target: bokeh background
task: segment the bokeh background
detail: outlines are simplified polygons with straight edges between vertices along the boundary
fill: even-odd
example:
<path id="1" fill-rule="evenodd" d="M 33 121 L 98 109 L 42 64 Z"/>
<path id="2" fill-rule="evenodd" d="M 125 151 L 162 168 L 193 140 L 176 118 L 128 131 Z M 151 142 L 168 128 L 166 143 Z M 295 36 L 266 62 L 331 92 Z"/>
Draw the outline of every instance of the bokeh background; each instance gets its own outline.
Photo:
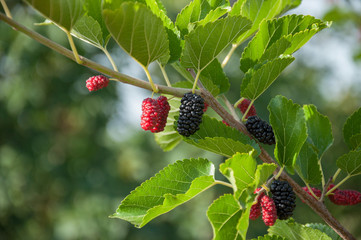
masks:
<path id="1" fill-rule="evenodd" d="M 212 229 L 206 218 L 207 207 L 215 199 L 229 190 L 222 186 L 217 186 L 174 210 L 154 220 L 140 230 L 125 221 L 107 218 L 114 212 L 121 201 L 130 191 L 170 163 L 180 159 L 194 157 L 207 157 L 218 166 L 224 159 L 217 155 L 203 151 L 183 143 L 170 152 L 164 153 L 155 143 L 152 133 L 143 131 L 140 127 L 141 100 L 150 96 L 150 92 L 120 83 L 111 82 L 108 88 L 90 94 L 85 87 L 85 80 L 96 73 L 69 60 L 0 22 L 0 239 L 158 239 L 212 239 Z M 300 104 L 314 104 L 322 114 L 328 115 L 332 123 L 334 143 L 322 160 L 326 176 L 331 176 L 336 171 L 335 160 L 348 151 L 343 141 L 342 128 L 346 118 L 361 106 L 361 0 L 317 0 L 303 0 L 302 4 L 290 13 L 307 14 L 333 22 L 332 27 L 321 32 L 295 54 L 296 59 L 255 104 L 260 116 L 268 120 L 267 105 L 271 98 L 280 93 Z M 42 17 L 19 0 L 7 1 L 14 17 L 17 21 L 63 45 L 68 46 L 65 34 L 53 26 L 37 26 L 33 24 L 45 21 Z M 360 205 L 344 207 L 332 205 L 326 200 L 330 210 L 357 238 L 361 238 L 361 212 Z M 111 41 L 109 47 L 121 71 L 135 77 L 146 79 L 141 68 Z M 239 58 L 242 51 L 241 46 L 225 69 L 232 86 L 227 96 L 233 102 L 239 98 L 239 87 L 242 73 L 239 69 Z M 310 208 L 298 200 L 294 217 L 299 223 L 323 222 Z M 104 55 L 95 48 L 76 40 L 80 53 L 105 65 L 110 66 Z M 163 0 L 171 17 L 175 20 L 177 12 L 190 2 L 183 0 Z M 267 229 L 260 219 L 250 224 L 249 238 L 265 234 Z M 347 181 L 343 187 L 361 191 L 360 176 Z M 151 64 L 151 73 L 158 83 L 163 81 L 159 68 Z M 167 67 L 172 82 L 183 80 L 171 67 Z"/>

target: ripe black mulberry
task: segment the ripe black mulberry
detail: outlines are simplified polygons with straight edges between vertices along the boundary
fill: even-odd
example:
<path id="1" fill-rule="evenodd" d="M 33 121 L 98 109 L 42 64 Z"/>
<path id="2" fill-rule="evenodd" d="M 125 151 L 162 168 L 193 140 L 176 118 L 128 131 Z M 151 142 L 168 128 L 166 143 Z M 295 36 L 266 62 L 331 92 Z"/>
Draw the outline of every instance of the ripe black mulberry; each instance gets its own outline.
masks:
<path id="1" fill-rule="evenodd" d="M 267 122 L 262 120 L 257 116 L 250 116 L 247 120 L 246 124 L 245 124 L 248 131 L 260 142 L 271 145 L 275 144 L 275 138 L 274 133 L 272 128 Z"/>
<path id="2" fill-rule="evenodd" d="M 270 186 L 270 190 L 272 194 L 272 199 L 274 200 L 276 207 L 277 211 L 277 215 L 280 220 L 285 220 L 291 217 L 296 206 L 295 200 L 296 196 L 292 188 L 287 181 L 284 181 L 274 180 Z"/>

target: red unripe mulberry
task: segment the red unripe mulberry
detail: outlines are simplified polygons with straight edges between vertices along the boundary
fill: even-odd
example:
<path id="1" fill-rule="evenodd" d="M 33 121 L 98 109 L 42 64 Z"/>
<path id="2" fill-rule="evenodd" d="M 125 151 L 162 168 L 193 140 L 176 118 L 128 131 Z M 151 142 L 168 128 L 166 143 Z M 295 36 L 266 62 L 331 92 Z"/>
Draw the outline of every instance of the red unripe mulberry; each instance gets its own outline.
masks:
<path id="1" fill-rule="evenodd" d="M 243 114 L 245 113 L 249 106 L 251 102 L 251 101 L 247 99 L 243 99 L 241 103 L 237 106 L 240 110 L 242 113 Z M 246 116 L 247 119 L 248 117 L 257 115 L 256 110 L 254 105 L 252 105 Z"/>
<path id="2" fill-rule="evenodd" d="M 277 213 L 276 206 L 272 198 L 267 195 L 265 195 L 260 199 L 260 203 L 262 210 L 262 218 L 266 226 L 273 226 L 277 219 Z"/>
<path id="3" fill-rule="evenodd" d="M 149 130 L 154 133 L 160 132 L 163 131 L 167 121 L 167 118 L 170 108 L 169 104 L 166 97 L 162 96 L 161 96 L 156 99 L 148 98 L 147 98 L 143 100 L 142 104 L 141 127 L 145 130 Z"/>
<path id="4" fill-rule="evenodd" d="M 331 196 L 330 194 L 329 197 L 330 201 L 337 205 L 355 205 L 361 202 L 361 193 L 357 191 L 353 190 L 340 190 L 336 189 Z"/>
<path id="5" fill-rule="evenodd" d="M 108 78 L 102 75 L 96 75 L 98 76 L 93 76 L 89 78 L 86 82 L 86 86 L 90 92 L 92 91 L 96 91 L 100 89 L 104 88 L 108 86 L 109 80 Z"/>

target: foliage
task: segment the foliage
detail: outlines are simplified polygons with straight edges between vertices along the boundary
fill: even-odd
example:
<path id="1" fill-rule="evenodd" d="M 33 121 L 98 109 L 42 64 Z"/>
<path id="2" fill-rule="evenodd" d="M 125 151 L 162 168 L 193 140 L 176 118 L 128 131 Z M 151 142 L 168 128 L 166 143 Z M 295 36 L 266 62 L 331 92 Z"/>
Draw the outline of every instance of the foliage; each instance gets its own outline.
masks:
<path id="1" fill-rule="evenodd" d="M 318 32 L 329 27 L 330 23 L 309 16 L 297 15 L 281 15 L 300 4 L 300 1 L 262 0 L 239 0 L 231 6 L 228 0 L 194 0 L 181 11 L 174 24 L 159 0 L 130 1 L 118 0 L 85 0 L 67 1 L 51 0 L 46 4 L 36 0 L 26 0 L 26 2 L 61 29 L 102 50 L 114 67 L 114 62 L 106 48 L 111 38 L 131 57 L 143 67 L 154 92 L 158 92 L 147 69 L 151 63 L 158 62 L 163 72 L 165 66 L 171 64 L 188 82 L 173 83 L 173 92 L 179 94 L 174 87 L 195 91 L 197 87 L 208 93 L 213 100 L 217 102 L 217 96 L 227 93 L 230 88 L 230 83 L 223 69 L 227 61 L 220 62 L 219 57 L 231 44 L 233 50 L 251 37 L 240 58 L 240 68 L 244 73 L 242 81 L 237 83 L 240 90 L 240 97 L 255 101 L 265 93 L 280 75 L 295 59 L 292 54 L 298 50 Z M 209 206 L 207 215 L 213 229 L 213 239 L 246 239 L 249 226 L 249 213 L 255 199 L 254 190 L 261 186 L 267 190 L 268 181 L 278 166 L 274 163 L 257 163 L 257 157 L 264 161 L 263 148 L 243 130 L 234 128 L 236 120 L 228 127 L 218 119 L 206 114 L 200 126 L 200 130 L 190 137 L 181 137 L 176 131 L 176 122 L 180 99 L 176 97 L 170 100 L 171 109 L 165 131 L 154 136 L 156 141 L 164 151 L 171 151 L 182 141 L 228 158 L 219 167 L 219 171 L 229 182 L 225 182 L 215 179 L 215 165 L 206 158 L 189 158 L 170 164 L 153 177 L 143 183 L 124 198 L 116 211 L 111 217 L 125 220 L 140 228 L 156 218 L 189 201 L 215 185 L 224 185 L 232 188 L 233 192 L 222 195 Z M 276 177 L 284 170 L 291 174 L 297 173 L 306 185 L 325 185 L 324 171 L 320 161 L 333 142 L 331 124 L 328 118 L 317 111 L 314 105 L 301 105 L 283 96 L 279 95 L 272 98 L 268 105 L 270 123 L 275 134 L 276 142 L 274 156 L 281 170 Z M 361 146 L 360 109 L 347 119 L 343 129 L 344 139 L 351 151 L 337 159 L 337 167 L 348 175 L 339 182 L 338 186 L 348 179 L 361 173 Z M 315 225 L 302 225 L 292 221 L 279 221 L 268 229 L 269 234 L 257 239 L 331 239 L 335 238 L 333 231 L 321 232 L 322 227 Z M 69 42 L 76 57 L 74 45 L 70 36 Z M 211 107 L 215 110 L 222 108 L 213 103 Z M 225 118 L 222 111 L 216 111 L 220 117 Z M 166 89 L 162 93 L 171 94 Z M 226 58 L 233 54 L 232 50 Z"/>

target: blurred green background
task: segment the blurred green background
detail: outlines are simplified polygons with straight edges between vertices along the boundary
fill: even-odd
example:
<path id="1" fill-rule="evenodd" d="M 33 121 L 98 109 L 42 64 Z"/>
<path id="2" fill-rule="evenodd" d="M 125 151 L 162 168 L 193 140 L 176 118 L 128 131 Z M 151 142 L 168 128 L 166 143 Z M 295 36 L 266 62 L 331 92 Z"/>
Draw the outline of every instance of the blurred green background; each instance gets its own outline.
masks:
<path id="1" fill-rule="evenodd" d="M 152 133 L 143 131 L 140 127 L 140 108 L 142 99 L 149 97 L 152 93 L 112 81 L 108 88 L 90 94 L 85 87 L 85 80 L 96 73 L 71 61 L 18 32 L 1 21 L 0 26 L 0 239 L 199 239 L 212 239 L 212 229 L 206 218 L 207 207 L 215 199 L 229 190 L 221 186 L 209 190 L 187 203 L 151 222 L 142 229 L 137 229 L 125 221 L 107 218 L 114 212 L 121 201 L 131 190 L 169 164 L 183 158 L 198 157 L 207 157 L 218 166 L 224 159 L 214 154 L 202 151 L 184 143 L 180 144 L 175 150 L 165 153 L 155 143 Z M 334 144 L 325 155 L 323 161 L 326 177 L 332 175 L 336 169 L 335 162 L 338 157 L 348 151 L 342 136 L 342 127 L 347 117 L 361 106 L 361 0 L 320 1 L 304 0 L 300 7 L 290 13 L 309 14 L 325 20 L 333 21 L 332 27 L 321 32 L 295 54 L 296 60 L 255 104 L 260 116 L 268 120 L 267 104 L 272 97 L 280 93 L 300 104 L 313 104 L 332 121 Z M 25 25 L 63 45 L 68 46 L 66 36 L 54 26 L 34 26 L 45 20 L 19 0 L 7 1 L 15 19 Z M 357 238 L 361 238 L 361 206 L 335 206 L 325 201 L 330 210 Z M 146 79 L 139 66 L 112 42 L 108 45 L 122 73 Z M 239 69 L 239 58 L 242 50 L 241 46 L 225 69 L 231 81 L 232 89 L 227 95 L 233 103 L 239 98 L 239 87 L 242 73 Z M 294 218 L 300 223 L 323 222 L 310 208 L 298 200 Z M 80 53 L 91 59 L 109 66 L 108 62 L 100 51 L 76 40 Z M 250 224 L 249 238 L 265 234 L 267 229 L 259 218 Z M 189 2 L 165 0 L 165 4 L 174 21 L 177 12 Z M 343 187 L 361 191 L 360 176 L 347 181 Z M 151 65 L 151 71 L 156 81 L 162 83 L 162 77 L 157 65 Z M 166 67 L 172 82 L 183 79 L 170 67 Z"/>

